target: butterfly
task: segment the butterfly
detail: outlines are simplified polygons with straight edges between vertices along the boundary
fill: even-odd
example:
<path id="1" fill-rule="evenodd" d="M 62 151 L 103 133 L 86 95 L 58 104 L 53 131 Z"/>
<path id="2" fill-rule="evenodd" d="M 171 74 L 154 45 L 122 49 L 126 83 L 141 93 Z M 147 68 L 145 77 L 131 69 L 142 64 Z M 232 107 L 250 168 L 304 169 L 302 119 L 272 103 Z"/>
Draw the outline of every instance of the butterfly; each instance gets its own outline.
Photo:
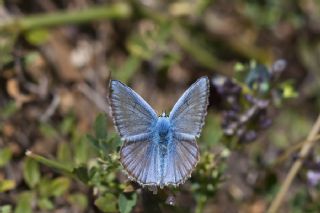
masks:
<path id="1" fill-rule="evenodd" d="M 200 135 L 204 122 L 207 111 L 209 91 L 209 81 L 207 77 L 202 77 L 189 87 L 179 99 L 168 116 L 164 113 L 159 116 L 143 98 L 130 88 L 119 81 L 115 80 L 110 80 L 110 86 L 109 101 L 114 124 L 118 133 L 124 142 L 120 150 L 120 161 L 127 173 L 129 178 L 137 182 L 143 186 L 158 186 L 161 188 L 170 185 L 176 186 L 185 182 L 186 179 L 191 176 L 191 172 L 196 166 L 199 160 L 199 149 L 197 145 L 196 140 Z"/>

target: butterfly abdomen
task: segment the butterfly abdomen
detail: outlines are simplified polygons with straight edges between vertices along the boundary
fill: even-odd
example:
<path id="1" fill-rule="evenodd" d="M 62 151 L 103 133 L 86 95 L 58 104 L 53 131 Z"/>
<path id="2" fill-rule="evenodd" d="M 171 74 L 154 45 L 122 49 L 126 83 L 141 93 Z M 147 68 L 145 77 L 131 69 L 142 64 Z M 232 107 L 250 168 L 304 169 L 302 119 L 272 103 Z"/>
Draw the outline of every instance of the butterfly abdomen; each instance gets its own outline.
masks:
<path id="1" fill-rule="evenodd" d="M 159 170 L 160 178 L 160 187 L 162 187 L 164 183 L 164 179 L 166 164 L 167 164 L 168 154 L 169 149 L 172 139 L 172 132 L 170 122 L 168 117 L 159 117 L 157 123 L 156 127 L 155 140 L 156 145 L 159 147 L 160 166 Z"/>

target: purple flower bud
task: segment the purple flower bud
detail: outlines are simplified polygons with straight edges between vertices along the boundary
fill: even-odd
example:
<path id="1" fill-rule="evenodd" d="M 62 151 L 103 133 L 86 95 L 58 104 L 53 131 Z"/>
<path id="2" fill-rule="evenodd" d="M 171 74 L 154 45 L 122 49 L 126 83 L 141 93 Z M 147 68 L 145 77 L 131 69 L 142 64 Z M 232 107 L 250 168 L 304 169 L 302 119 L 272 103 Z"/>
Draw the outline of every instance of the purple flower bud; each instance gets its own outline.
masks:
<path id="1" fill-rule="evenodd" d="M 282 59 L 278 59 L 280 60 L 275 61 L 273 65 L 272 64 L 271 73 L 274 74 L 279 74 L 286 68 L 287 64 L 286 60 Z"/>
<path id="2" fill-rule="evenodd" d="M 245 143 L 254 141 L 257 137 L 257 133 L 253 130 L 248 130 L 250 131 L 245 132 L 243 136 L 240 138 L 239 142 L 241 143 Z"/>
<path id="3" fill-rule="evenodd" d="M 315 186 L 319 183 L 320 179 L 320 172 L 309 170 L 307 173 L 307 178 L 308 182 L 311 186 Z"/>
<path id="4" fill-rule="evenodd" d="M 272 124 L 272 120 L 269 118 L 265 116 L 263 116 L 259 118 L 259 127 L 263 129 L 267 128 Z"/>

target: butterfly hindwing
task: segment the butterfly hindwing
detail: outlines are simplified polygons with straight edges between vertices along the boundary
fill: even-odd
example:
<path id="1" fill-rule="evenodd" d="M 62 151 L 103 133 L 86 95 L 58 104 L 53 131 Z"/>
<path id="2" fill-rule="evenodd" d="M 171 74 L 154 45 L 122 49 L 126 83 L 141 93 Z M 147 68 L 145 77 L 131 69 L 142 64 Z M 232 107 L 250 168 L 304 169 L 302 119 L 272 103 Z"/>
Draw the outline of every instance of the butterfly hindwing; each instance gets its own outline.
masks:
<path id="1" fill-rule="evenodd" d="M 158 150 L 158 146 L 148 140 L 144 141 L 134 142 L 126 142 L 121 149 L 120 153 L 121 159 L 122 164 L 128 173 L 129 177 L 133 179 L 139 183 L 143 185 L 158 185 L 160 180 L 159 177 L 159 165 L 160 159 Z"/>
<path id="2" fill-rule="evenodd" d="M 165 185 L 178 185 L 182 183 L 190 176 L 193 169 L 196 165 L 199 159 L 199 154 L 198 147 L 195 140 L 191 141 L 182 140 L 178 138 L 173 138 L 172 146 L 168 155 L 168 162 L 165 173 L 164 180 Z"/>
<path id="3" fill-rule="evenodd" d="M 180 134 L 181 137 L 184 136 L 189 139 L 194 139 L 200 135 L 201 130 L 204 123 L 204 120 L 207 110 L 209 91 L 209 81 L 207 77 L 203 77 L 189 87 L 179 99 L 171 111 L 169 116 L 172 127 L 175 134 Z"/>
<path id="4" fill-rule="evenodd" d="M 122 139 L 128 141 L 136 141 L 143 140 L 148 137 L 152 128 L 155 124 L 157 120 L 157 115 L 153 109 L 135 92 L 130 88 L 118 81 L 112 80 L 110 84 L 110 94 L 109 98 L 110 102 L 111 110 L 115 125 Z"/>

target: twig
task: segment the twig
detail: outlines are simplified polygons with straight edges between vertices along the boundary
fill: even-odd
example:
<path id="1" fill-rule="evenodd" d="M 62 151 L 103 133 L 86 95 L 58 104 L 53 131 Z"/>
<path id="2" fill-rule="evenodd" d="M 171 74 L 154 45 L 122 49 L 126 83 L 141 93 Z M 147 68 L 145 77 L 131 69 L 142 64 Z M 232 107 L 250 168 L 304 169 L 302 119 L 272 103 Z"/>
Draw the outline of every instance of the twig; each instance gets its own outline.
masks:
<path id="1" fill-rule="evenodd" d="M 193 36 L 189 35 L 189 32 L 182 27 L 178 25 L 174 25 L 172 32 L 173 31 L 172 35 L 175 40 L 182 48 L 196 59 L 199 63 L 208 68 L 211 69 L 219 71 L 220 70 L 225 70 L 223 69 L 219 69 L 223 66 L 221 61 L 218 59 L 206 49 L 201 47 L 201 45 L 199 45 L 198 39 Z M 225 75 L 230 76 L 233 74 L 231 73 L 224 72 Z"/>
<path id="2" fill-rule="evenodd" d="M 44 113 L 44 114 L 41 115 L 40 120 L 41 122 L 45 122 L 48 121 L 48 120 L 54 113 L 59 105 L 60 101 L 60 99 L 59 95 L 55 94 L 53 99 L 51 103 L 47 109 Z"/>
<path id="3" fill-rule="evenodd" d="M 73 169 L 69 167 L 64 164 L 54 160 L 48 159 L 44 157 L 34 153 L 32 151 L 28 150 L 27 150 L 25 154 L 29 157 L 37 161 L 38 162 L 43 164 L 56 170 L 72 177 L 73 176 L 72 171 L 73 173 Z"/>
<path id="4" fill-rule="evenodd" d="M 43 14 L 35 15 L 24 17 L 14 18 L 10 19 L 0 22 L 0 31 L 19 32 L 37 28 L 49 27 L 53 26 L 69 24 L 77 24 L 92 21 L 104 19 L 116 19 L 127 18 L 131 16 L 131 9 L 128 3 L 122 2 L 118 3 L 105 5 L 101 5 L 82 10 L 74 11 L 65 11 L 57 12 L 49 14 Z"/>
<path id="5" fill-rule="evenodd" d="M 97 108 L 105 112 L 105 113 L 110 115 L 108 110 L 109 108 L 107 103 L 106 102 L 106 98 L 103 98 L 103 96 L 88 86 L 87 84 L 82 83 L 77 86 L 77 89 L 83 94 L 96 105 Z"/>
<path id="6" fill-rule="evenodd" d="M 301 150 L 299 154 L 299 157 L 292 166 L 282 185 L 280 190 L 271 204 L 267 212 L 270 213 L 276 213 L 282 202 L 284 198 L 284 197 L 288 190 L 294 178 L 302 165 L 303 161 L 303 160 L 307 155 L 314 144 L 316 140 L 315 139 L 320 129 L 320 114 L 308 135 L 307 139 L 302 146 Z"/>
<path id="7" fill-rule="evenodd" d="M 274 161 L 270 167 L 272 168 L 275 167 L 279 166 L 281 164 L 289 157 L 295 152 L 296 152 L 302 147 L 306 140 L 302 141 L 299 141 L 301 142 L 294 144 L 290 147 Z M 316 141 L 320 139 L 320 134 L 318 134 L 314 139 L 314 141 Z"/>

